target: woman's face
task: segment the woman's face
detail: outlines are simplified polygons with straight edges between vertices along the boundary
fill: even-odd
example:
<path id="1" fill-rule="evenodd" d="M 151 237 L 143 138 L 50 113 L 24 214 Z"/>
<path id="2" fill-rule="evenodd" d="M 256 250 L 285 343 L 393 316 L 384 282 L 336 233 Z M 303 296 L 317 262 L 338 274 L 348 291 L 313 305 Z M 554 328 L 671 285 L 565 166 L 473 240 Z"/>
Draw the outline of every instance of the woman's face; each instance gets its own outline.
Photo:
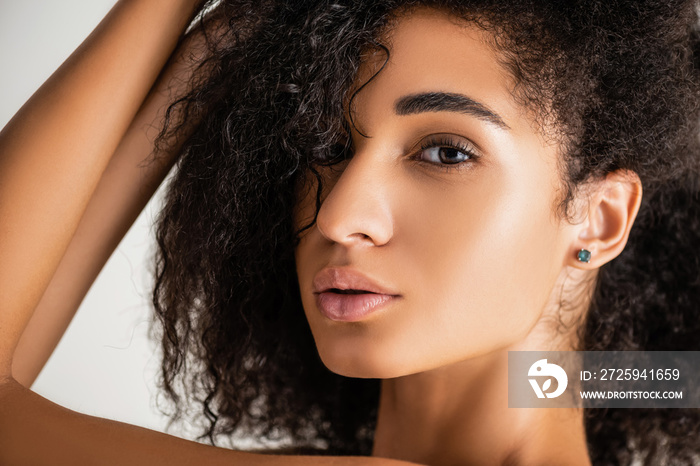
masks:
<path id="1" fill-rule="evenodd" d="M 336 373 L 354 377 L 391 378 L 436 368 L 490 352 L 522 340 L 540 318 L 570 249 L 565 225 L 553 214 L 560 184 L 556 163 L 558 146 L 547 144 L 534 126 L 531 114 L 512 97 L 513 80 L 498 63 L 496 52 L 484 42 L 485 33 L 434 10 L 421 9 L 399 20 L 388 39 L 390 58 L 385 67 L 353 100 L 353 122 L 364 137 L 353 129 L 353 155 L 345 163 L 321 170 L 325 177 L 322 204 L 314 227 L 306 230 L 295 253 L 302 303 L 323 364 Z M 314 218 L 316 185 L 310 182 L 303 190 L 294 219 L 299 228 Z M 384 53 L 364 62 L 357 83 L 364 83 L 384 64 Z M 332 288 L 351 288 L 382 293 L 346 294 Z"/>

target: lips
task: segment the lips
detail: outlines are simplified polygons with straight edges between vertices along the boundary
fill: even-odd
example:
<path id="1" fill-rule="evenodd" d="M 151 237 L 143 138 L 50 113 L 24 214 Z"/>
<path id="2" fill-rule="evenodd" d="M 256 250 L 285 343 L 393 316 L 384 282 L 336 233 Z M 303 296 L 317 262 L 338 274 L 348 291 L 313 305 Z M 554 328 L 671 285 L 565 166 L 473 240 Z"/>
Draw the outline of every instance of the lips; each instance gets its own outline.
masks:
<path id="1" fill-rule="evenodd" d="M 388 295 L 398 295 L 398 292 L 380 284 L 357 271 L 347 268 L 333 267 L 329 267 L 321 270 L 315 277 L 313 281 L 313 292 L 318 293 L 327 292 L 333 290 L 340 292 L 357 292 L 372 293 Z"/>
<path id="2" fill-rule="evenodd" d="M 346 322 L 350 322 L 362 320 L 372 313 L 401 298 L 398 292 L 373 280 L 357 271 L 348 268 L 328 267 L 319 272 L 313 280 L 313 290 L 318 308 L 322 314 L 330 320 Z"/>

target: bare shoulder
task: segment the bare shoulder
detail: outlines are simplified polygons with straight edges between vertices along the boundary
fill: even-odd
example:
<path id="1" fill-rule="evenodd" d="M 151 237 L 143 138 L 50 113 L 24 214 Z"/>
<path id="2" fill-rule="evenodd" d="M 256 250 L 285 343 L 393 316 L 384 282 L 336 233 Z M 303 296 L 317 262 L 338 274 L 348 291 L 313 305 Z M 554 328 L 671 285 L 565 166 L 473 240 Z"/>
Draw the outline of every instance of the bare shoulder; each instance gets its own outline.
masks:
<path id="1" fill-rule="evenodd" d="M 253 466 L 405 466 L 411 463 L 381 458 L 354 456 L 306 456 L 279 454 L 264 454 L 226 449 L 202 444 L 144 428 L 74 412 L 57 405 L 26 388 L 9 377 L 0 382 L 0 442 L 5 447 L 0 450 L 0 464 L 122 464 L 151 466 L 157 464 L 172 466 L 197 464 L 220 465 L 243 464 Z M 37 443 L 43 445 L 41 449 L 36 448 Z"/>
<path id="2" fill-rule="evenodd" d="M 279 455 L 290 456 L 304 455 L 308 462 L 313 457 L 314 464 L 338 466 L 342 465 L 355 466 L 353 465 L 390 466 L 425 466 L 420 464 L 399 460 L 379 457 L 357 456 L 350 457 L 324 456 L 324 451 L 315 447 L 309 446 L 289 446 L 289 447 L 269 449 L 257 449 L 245 450 L 249 453 L 263 454 L 273 456 Z"/>

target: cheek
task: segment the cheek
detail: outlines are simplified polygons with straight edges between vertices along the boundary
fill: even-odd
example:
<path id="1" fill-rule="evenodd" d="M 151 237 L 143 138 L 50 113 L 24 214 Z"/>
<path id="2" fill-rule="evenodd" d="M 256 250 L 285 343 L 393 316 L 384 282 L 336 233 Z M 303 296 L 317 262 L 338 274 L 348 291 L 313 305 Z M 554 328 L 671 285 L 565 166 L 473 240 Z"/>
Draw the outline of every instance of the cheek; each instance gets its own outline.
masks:
<path id="1" fill-rule="evenodd" d="M 316 183 L 309 171 L 308 177 L 297 179 L 295 191 L 296 203 L 293 214 L 293 226 L 296 232 L 305 227 L 313 221 L 315 213 L 316 195 Z M 304 290 L 307 280 L 309 265 L 309 260 L 313 255 L 312 247 L 310 243 L 309 233 L 314 227 L 305 230 L 299 234 L 300 240 L 294 251 L 297 274 L 301 290 Z"/>
<path id="2" fill-rule="evenodd" d="M 306 170 L 303 175 L 300 175 L 295 182 L 295 193 L 296 203 L 293 215 L 294 228 L 298 230 L 312 222 L 316 212 L 316 202 L 318 187 L 318 180 L 311 170 Z M 316 169 L 322 181 L 322 190 L 320 198 L 321 202 L 326 197 L 333 187 L 342 173 L 347 163 L 343 162 L 330 167 L 319 167 Z M 304 235 L 308 232 L 308 228 L 303 234 Z"/>
<path id="3" fill-rule="evenodd" d="M 294 194 L 296 201 L 295 207 L 293 213 L 293 222 L 295 230 L 299 230 L 313 219 L 315 203 L 316 182 L 312 173 L 308 170 L 296 178 L 295 183 Z"/>
<path id="4" fill-rule="evenodd" d="M 392 337 L 398 346 L 407 347 L 406 341 L 410 341 L 414 362 L 422 361 L 425 365 L 445 364 L 493 350 L 524 338 L 540 316 L 558 273 L 555 245 L 557 241 L 557 227 L 551 220 L 551 191 L 541 189 L 549 182 L 534 170 L 529 178 L 520 178 L 507 172 L 493 173 L 476 181 L 441 191 L 429 190 L 405 200 L 405 209 L 401 212 L 396 254 L 402 259 L 395 271 L 397 279 L 405 285 L 407 306 L 393 323 Z"/>
<path id="5" fill-rule="evenodd" d="M 378 271 L 405 295 L 402 304 L 369 325 L 329 325 L 317 311 L 310 290 L 313 274 L 324 266 L 333 247 L 313 227 L 307 231 L 295 252 L 303 305 L 323 362 L 334 372 L 353 377 L 394 377 L 431 369 L 483 354 L 522 339 L 537 322 L 558 273 L 556 257 L 557 228 L 550 218 L 555 185 L 546 167 L 533 165 L 509 170 L 493 168 L 470 174 L 457 182 L 419 180 L 412 176 L 401 177 L 395 195 L 390 199 L 395 228 L 391 243 L 374 254 L 382 260 L 376 263 Z M 300 198 L 298 206 L 299 219 L 310 222 L 315 211 L 315 186 Z"/>
<path id="6" fill-rule="evenodd" d="M 294 251 L 296 269 L 302 300 L 302 304 L 307 316 L 320 321 L 321 317 L 315 308 L 315 301 L 311 292 L 314 275 L 320 270 L 327 265 L 327 254 L 333 245 L 322 237 L 315 224 L 308 228 L 299 234 L 299 242 Z M 297 231 L 311 224 L 314 220 L 316 212 L 316 203 L 318 182 L 311 171 L 307 171 L 305 177 L 300 177 L 296 184 L 295 194 L 297 202 L 293 214 L 294 229 Z M 323 188 L 321 195 L 321 201 L 325 198 L 337 180 L 338 169 L 319 168 L 319 172 L 322 178 Z M 315 322 L 310 322 L 313 330 Z"/>

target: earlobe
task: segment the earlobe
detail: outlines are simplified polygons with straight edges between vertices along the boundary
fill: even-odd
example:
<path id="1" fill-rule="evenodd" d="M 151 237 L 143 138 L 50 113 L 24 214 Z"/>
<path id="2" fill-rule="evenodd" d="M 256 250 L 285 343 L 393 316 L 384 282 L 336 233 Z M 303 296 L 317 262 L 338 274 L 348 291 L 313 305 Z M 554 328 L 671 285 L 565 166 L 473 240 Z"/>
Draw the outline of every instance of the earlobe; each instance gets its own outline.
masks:
<path id="1" fill-rule="evenodd" d="M 629 170 L 618 170 L 608 174 L 604 179 L 595 183 L 594 189 L 592 189 L 587 207 L 587 217 L 579 226 L 577 239 L 571 246 L 571 265 L 583 269 L 592 269 L 597 268 L 612 260 L 620 254 L 626 245 L 631 228 L 638 212 L 642 196 L 642 184 L 637 174 Z"/>

